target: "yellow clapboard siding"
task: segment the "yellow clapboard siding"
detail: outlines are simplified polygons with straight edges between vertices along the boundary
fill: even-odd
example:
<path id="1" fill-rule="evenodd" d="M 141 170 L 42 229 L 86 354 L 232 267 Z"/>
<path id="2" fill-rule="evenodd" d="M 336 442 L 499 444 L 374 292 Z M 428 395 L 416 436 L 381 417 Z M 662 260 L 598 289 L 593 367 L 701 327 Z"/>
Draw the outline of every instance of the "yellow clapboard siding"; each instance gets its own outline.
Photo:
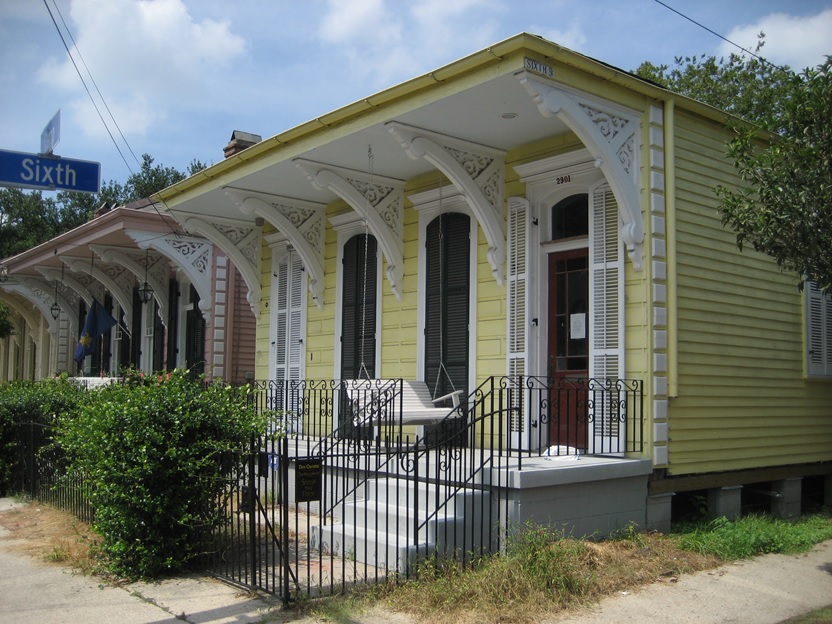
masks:
<path id="1" fill-rule="evenodd" d="M 803 376 L 803 304 L 795 276 L 782 273 L 771 258 L 749 250 L 740 253 L 736 246 L 734 233 L 722 225 L 718 211 L 719 201 L 712 188 L 717 184 L 738 184 L 738 179 L 731 163 L 724 158 L 727 131 L 717 131 L 694 116 L 679 114 L 676 120 L 676 216 L 678 312 L 678 397 L 671 398 L 669 412 L 669 472 L 675 475 L 759 467 L 832 459 L 832 429 L 831 424 L 832 384 L 807 381 Z"/>

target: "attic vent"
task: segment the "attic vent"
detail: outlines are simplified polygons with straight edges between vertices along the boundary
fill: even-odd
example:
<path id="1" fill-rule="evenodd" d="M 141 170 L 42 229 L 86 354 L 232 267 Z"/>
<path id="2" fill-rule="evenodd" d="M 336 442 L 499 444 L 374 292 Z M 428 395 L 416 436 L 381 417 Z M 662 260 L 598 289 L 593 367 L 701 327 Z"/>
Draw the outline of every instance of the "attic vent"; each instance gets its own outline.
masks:
<path id="1" fill-rule="evenodd" d="M 236 154 L 262 141 L 262 137 L 259 135 L 235 130 L 232 134 L 231 139 L 224 149 L 224 157 L 227 158 Z"/>

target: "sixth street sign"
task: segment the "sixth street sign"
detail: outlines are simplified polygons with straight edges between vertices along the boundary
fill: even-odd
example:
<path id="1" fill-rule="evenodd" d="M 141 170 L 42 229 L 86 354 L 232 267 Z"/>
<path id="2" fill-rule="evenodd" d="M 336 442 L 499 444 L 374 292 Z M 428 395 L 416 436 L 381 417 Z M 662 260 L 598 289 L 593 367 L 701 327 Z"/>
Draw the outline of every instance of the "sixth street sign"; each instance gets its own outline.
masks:
<path id="1" fill-rule="evenodd" d="M 100 163 L 43 155 L 0 150 L 0 185 L 27 189 L 46 190 L 63 190 L 96 193 L 100 191 Z"/>

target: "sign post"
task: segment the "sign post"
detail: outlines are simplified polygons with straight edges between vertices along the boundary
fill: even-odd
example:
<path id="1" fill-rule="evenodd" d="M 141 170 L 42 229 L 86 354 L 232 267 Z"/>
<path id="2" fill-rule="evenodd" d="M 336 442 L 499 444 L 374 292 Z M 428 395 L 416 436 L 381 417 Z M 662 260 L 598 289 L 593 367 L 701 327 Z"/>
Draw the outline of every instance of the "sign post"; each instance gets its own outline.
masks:
<path id="1" fill-rule="evenodd" d="M 60 123 L 61 117 L 59 109 L 44 129 L 41 135 L 41 154 L 46 155 L 53 155 L 54 149 L 60 141 Z"/>

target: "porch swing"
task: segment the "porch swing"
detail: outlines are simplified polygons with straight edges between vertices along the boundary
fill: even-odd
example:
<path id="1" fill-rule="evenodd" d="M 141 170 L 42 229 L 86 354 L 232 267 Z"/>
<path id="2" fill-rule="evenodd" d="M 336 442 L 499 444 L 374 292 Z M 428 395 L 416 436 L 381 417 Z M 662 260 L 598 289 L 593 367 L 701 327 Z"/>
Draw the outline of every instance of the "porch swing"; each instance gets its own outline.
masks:
<path id="1" fill-rule="evenodd" d="M 432 393 L 429 389 L 426 381 L 401 380 L 401 408 L 400 421 L 402 425 L 414 425 L 420 428 L 438 423 L 459 407 L 462 390 L 456 389 L 444 362 L 443 350 L 444 330 L 444 310 L 440 307 L 440 364 Z M 364 255 L 361 314 L 360 361 L 357 378 L 346 383 L 353 410 L 355 424 L 370 425 L 379 423 L 388 411 L 385 406 L 396 398 L 392 388 L 398 380 L 371 379 L 365 360 L 366 321 L 369 244 L 369 230 L 366 218 L 364 224 Z M 453 391 L 437 397 L 443 371 Z M 370 185 L 372 185 L 373 161 L 372 149 L 368 146 L 368 170 Z M 442 218 L 442 191 L 440 186 L 439 210 L 440 214 L 440 246 L 443 239 Z M 444 287 L 444 258 L 440 252 L 440 289 Z M 449 400 L 453 403 L 451 408 L 438 406 Z M 440 306 L 444 305 L 444 298 L 440 295 Z M 372 209 L 368 199 L 367 210 Z"/>

